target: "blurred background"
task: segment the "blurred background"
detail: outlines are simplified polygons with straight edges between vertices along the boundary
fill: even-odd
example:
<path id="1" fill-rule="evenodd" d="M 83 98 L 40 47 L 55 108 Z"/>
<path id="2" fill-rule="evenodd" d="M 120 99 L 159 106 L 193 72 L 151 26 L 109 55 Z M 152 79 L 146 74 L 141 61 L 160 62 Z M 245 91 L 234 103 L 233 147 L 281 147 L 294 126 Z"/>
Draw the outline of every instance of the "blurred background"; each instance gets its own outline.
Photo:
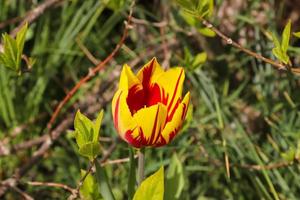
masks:
<path id="1" fill-rule="evenodd" d="M 119 139 L 113 126 L 111 112 L 111 99 L 116 89 L 122 64 L 128 63 L 135 71 L 152 58 L 156 57 L 163 67 L 183 66 L 186 72 L 185 91 L 191 91 L 192 105 L 189 110 L 188 117 L 180 135 L 170 144 L 160 148 L 146 150 L 146 175 L 151 174 L 164 164 L 166 170 L 172 156 L 175 152 L 182 166 L 180 172 L 180 199 L 200 200 L 207 199 L 300 199 L 300 88 L 300 78 L 290 73 L 276 70 L 270 65 L 247 55 L 229 45 L 204 27 L 201 22 L 186 14 L 175 1 L 161 0 L 148 1 L 144 0 L 137 1 L 133 11 L 132 26 L 125 42 L 116 56 L 90 81 L 82 86 L 63 109 L 53 125 L 53 129 L 59 136 L 47 151 L 38 159 L 28 165 L 45 140 L 45 128 L 56 106 L 77 82 L 88 73 L 90 69 L 109 55 L 122 36 L 125 21 L 128 15 L 130 2 L 126 0 L 59 0 L 46 9 L 29 27 L 25 44 L 24 53 L 35 58 L 36 62 L 31 70 L 19 76 L 14 72 L 0 65 L 0 177 L 1 183 L 17 173 L 21 176 L 15 188 L 8 188 L 1 199 L 23 199 L 22 191 L 36 199 L 66 199 L 70 194 L 61 188 L 29 185 L 29 181 L 53 182 L 62 183 L 75 188 L 80 178 L 80 169 L 88 168 L 88 160 L 79 155 L 77 146 L 72 135 L 74 114 L 78 108 L 93 120 L 102 107 L 105 111 L 100 137 L 100 141 L 103 153 L 110 152 L 109 157 L 103 160 L 116 199 L 127 199 L 127 187 L 129 146 Z M 245 47 L 265 56 L 276 60 L 272 53 L 273 44 L 270 38 L 270 32 L 280 35 L 289 18 L 292 22 L 292 31 L 296 32 L 300 31 L 300 2 L 295 0 L 254 0 L 250 1 L 236 0 L 215 0 L 213 13 L 208 19 L 221 31 Z M 0 33 L 10 32 L 21 22 L 26 13 L 47 0 L 0 0 Z M 292 37 L 288 51 L 294 66 L 300 66 L 300 56 L 299 39 Z"/>

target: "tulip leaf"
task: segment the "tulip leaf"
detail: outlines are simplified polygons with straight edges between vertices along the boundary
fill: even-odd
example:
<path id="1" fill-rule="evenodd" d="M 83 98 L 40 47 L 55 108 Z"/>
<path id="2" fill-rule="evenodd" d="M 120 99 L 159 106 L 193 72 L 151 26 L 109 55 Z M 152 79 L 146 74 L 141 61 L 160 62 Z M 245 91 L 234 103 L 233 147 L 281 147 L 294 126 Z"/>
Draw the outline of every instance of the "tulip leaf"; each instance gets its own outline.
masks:
<path id="1" fill-rule="evenodd" d="M 108 181 L 107 172 L 106 174 L 105 168 L 101 167 L 101 165 L 97 162 L 95 163 L 96 169 L 96 177 L 98 184 L 98 190 L 101 194 L 104 199 L 107 200 L 115 200 L 115 198 L 112 192 L 110 185 Z"/>
<path id="2" fill-rule="evenodd" d="M 134 196 L 133 200 L 163 200 L 164 194 L 164 169 L 162 166 L 159 170 L 142 182 L 142 183 L 138 188 Z"/>
<path id="3" fill-rule="evenodd" d="M 84 181 L 81 187 L 80 188 L 80 193 L 83 198 L 83 199 L 88 200 L 97 200 L 101 199 L 101 196 L 98 190 L 97 189 L 97 183 L 94 177 L 89 173 L 84 180 Z M 81 177 L 83 177 L 86 173 L 86 171 L 85 170 L 81 170 Z"/>
<path id="4" fill-rule="evenodd" d="M 173 155 L 170 164 L 166 177 L 165 190 L 164 200 L 179 200 L 184 187 L 184 180 L 183 167 L 181 162 L 178 157 L 176 153 L 174 154 Z"/>

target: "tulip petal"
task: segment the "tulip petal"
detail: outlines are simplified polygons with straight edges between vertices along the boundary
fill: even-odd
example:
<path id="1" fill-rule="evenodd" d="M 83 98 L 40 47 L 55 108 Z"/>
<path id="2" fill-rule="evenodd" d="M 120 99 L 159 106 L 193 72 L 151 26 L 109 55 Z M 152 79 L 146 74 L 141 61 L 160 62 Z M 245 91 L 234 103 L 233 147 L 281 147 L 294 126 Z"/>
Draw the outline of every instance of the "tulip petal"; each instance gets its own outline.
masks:
<path id="1" fill-rule="evenodd" d="M 119 85 L 119 89 L 128 90 L 134 86 L 138 86 L 141 90 L 142 89 L 142 85 L 140 81 L 135 75 L 132 71 L 130 67 L 126 64 L 123 67 L 120 77 Z"/>
<path id="2" fill-rule="evenodd" d="M 112 101 L 112 111 L 115 128 L 116 128 L 120 136 L 124 139 L 125 137 L 125 133 L 129 130 L 133 130 L 135 129 L 137 125 L 133 119 L 133 118 L 130 111 L 126 101 L 126 99 L 128 95 L 128 91 L 124 90 L 118 90 L 115 94 Z"/>
<path id="3" fill-rule="evenodd" d="M 157 142 L 157 146 L 160 146 L 169 143 L 178 132 L 182 125 L 186 116 L 190 99 L 190 93 L 188 92 L 185 96 L 181 103 L 178 106 L 172 118 L 169 122 L 166 123 L 166 125 L 161 134 L 161 136 Z"/>
<path id="4" fill-rule="evenodd" d="M 137 76 L 140 81 L 143 85 L 144 87 L 149 85 L 149 84 L 153 82 L 151 80 L 155 77 L 159 76 L 160 74 L 164 72 L 164 71 L 161 67 L 159 63 L 158 63 L 156 58 L 154 57 L 152 60 L 147 63 L 138 71 Z"/>
<path id="5" fill-rule="evenodd" d="M 138 126 L 139 132 L 135 130 L 132 132 L 126 134 L 125 138 L 129 141 L 134 144 L 138 144 L 142 146 L 150 146 L 155 144 L 155 143 L 158 139 L 160 137 L 161 131 L 165 125 L 167 114 L 167 110 L 166 106 L 160 103 L 157 104 L 152 106 L 144 108 L 140 110 L 136 113 L 134 114 L 133 118 L 135 122 Z"/>
<path id="6" fill-rule="evenodd" d="M 177 68 L 172 68 L 161 74 L 154 79 L 153 82 L 159 85 L 161 89 L 162 98 L 161 101 L 162 102 L 166 105 L 167 105 L 168 111 L 170 114 L 174 110 L 178 101 L 181 97 L 182 94 L 183 84 L 185 78 L 184 69 L 180 67 L 175 67 Z"/>
<path id="7" fill-rule="evenodd" d="M 183 68 L 179 67 L 173 68 L 166 71 L 163 70 L 155 58 L 154 57 L 151 61 L 144 65 L 142 69 L 138 72 L 137 76 L 143 86 L 145 98 L 146 102 L 145 105 L 150 106 L 160 102 L 168 106 L 168 112 L 172 112 L 177 102 L 181 97 L 182 93 L 183 84 L 185 77 Z"/>

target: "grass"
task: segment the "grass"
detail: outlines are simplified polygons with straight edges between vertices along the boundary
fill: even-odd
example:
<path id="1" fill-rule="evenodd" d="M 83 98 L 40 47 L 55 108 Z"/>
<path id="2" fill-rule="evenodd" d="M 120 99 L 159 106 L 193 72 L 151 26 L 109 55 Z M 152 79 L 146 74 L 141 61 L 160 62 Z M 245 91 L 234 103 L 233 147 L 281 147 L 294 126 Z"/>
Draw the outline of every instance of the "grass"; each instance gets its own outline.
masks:
<path id="1" fill-rule="evenodd" d="M 118 137 L 112 123 L 110 99 L 118 78 L 111 75 L 120 71 L 120 66 L 139 57 L 135 70 L 155 55 L 161 64 L 166 58 L 162 45 L 164 41 L 169 43 L 172 39 L 176 41 L 175 45 L 168 46 L 167 51 L 171 56 L 167 62 L 169 66 L 183 65 L 186 70 L 186 83 L 185 91 L 191 91 L 193 111 L 181 134 L 169 145 L 156 149 L 146 149 L 146 175 L 152 174 L 161 165 L 167 166 L 172 155 L 175 151 L 183 165 L 185 185 L 180 199 L 295 199 L 300 197 L 300 170 L 298 161 L 289 160 L 286 155 L 300 150 L 300 100 L 300 77 L 274 70 L 270 65 L 248 56 L 231 47 L 224 45 L 218 37 L 207 38 L 198 33 L 194 26 L 189 25 L 182 17 L 178 7 L 173 1 L 163 1 L 152 2 L 144 1 L 138 2 L 134 10 L 134 17 L 145 20 L 148 24 L 135 24 L 120 52 L 101 74 L 82 87 L 59 116 L 56 125 L 77 108 L 81 109 L 83 113 L 88 113 L 88 109 L 102 102 L 105 113 L 101 135 L 114 139 Z M 25 46 L 25 53 L 38 59 L 32 71 L 18 76 L 0 65 L 0 139 L 10 138 L 10 144 L 16 144 L 41 136 L 55 106 L 93 65 L 87 58 L 76 42 L 77 37 L 97 59 L 104 59 L 114 47 L 121 36 L 124 21 L 128 12 L 128 3 L 114 9 L 101 1 L 94 0 L 82 1 L 66 1 L 47 11 L 31 25 Z M 21 179 L 20 189 L 38 199 L 65 199 L 70 195 L 66 191 L 56 188 L 27 186 L 26 182 L 31 180 L 63 183 L 75 188 L 80 176 L 80 169 L 86 169 L 88 164 L 87 160 L 79 156 L 74 139 L 68 133 L 70 126 L 54 145 L 42 161 L 34 165 L 28 174 Z M 275 13 L 277 6 L 272 0 L 264 1 L 271 8 L 265 11 L 260 10 L 262 2 L 257 0 L 245 2 L 247 9 L 238 9 L 238 16 L 233 18 L 234 32 L 226 32 L 235 40 L 242 38 L 246 41 L 245 46 L 268 57 L 274 58 L 271 53 L 272 43 L 264 34 L 266 30 L 280 33 L 290 7 L 286 0 L 281 5 L 281 12 Z M 116 199 L 126 199 L 129 163 L 106 166 Z M 0 157 L 0 179 L 3 180 L 11 176 L 13 170 L 27 160 L 37 148 L 33 147 L 7 156 Z M 32 1 L 0 0 L 0 22 L 18 16 L 23 16 L 25 12 L 36 6 Z M 208 61 L 192 70 L 185 58 L 185 48 L 193 56 L 201 52 L 208 52 Z M 129 156 L 128 145 L 121 141 L 109 159 L 125 158 Z M 290 52 L 295 63 L 299 60 L 297 40 L 292 40 Z M 265 14 L 267 24 L 262 25 L 253 17 L 252 10 Z M 159 22 L 168 19 L 169 25 L 164 28 L 165 35 L 161 36 L 161 29 L 149 22 Z M 218 18 L 215 13 L 211 21 L 226 31 L 226 26 L 222 25 L 227 18 Z M 271 166 L 279 163 L 288 163 L 282 167 L 255 170 L 252 166 Z M 25 124 L 25 128 L 13 139 L 12 134 L 16 128 Z M 20 195 L 10 190 L 4 198 L 15 199 Z M 216 1 L 215 12 L 221 9 L 222 1 Z M 0 31 L 4 33 L 16 26 L 10 25 Z M 299 28 L 299 22 L 293 21 L 294 29 Z M 107 149 L 110 144 L 103 142 L 103 149 Z M 158 53 L 151 54 L 156 48 L 161 48 Z M 246 32 L 244 36 L 240 36 L 241 32 Z M 96 116 L 98 109 L 91 116 Z M 227 166 L 225 160 L 226 156 L 228 160 Z"/>

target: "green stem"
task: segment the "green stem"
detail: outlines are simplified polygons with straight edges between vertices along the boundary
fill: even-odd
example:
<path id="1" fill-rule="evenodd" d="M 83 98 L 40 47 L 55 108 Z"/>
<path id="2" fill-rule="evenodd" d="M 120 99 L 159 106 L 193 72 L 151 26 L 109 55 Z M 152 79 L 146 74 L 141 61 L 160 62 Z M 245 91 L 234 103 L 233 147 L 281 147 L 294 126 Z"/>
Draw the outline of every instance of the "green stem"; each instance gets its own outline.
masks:
<path id="1" fill-rule="evenodd" d="M 141 185 L 142 181 L 143 183 L 144 178 L 144 174 L 145 158 L 145 150 L 146 149 L 142 148 L 138 150 L 138 185 Z"/>

